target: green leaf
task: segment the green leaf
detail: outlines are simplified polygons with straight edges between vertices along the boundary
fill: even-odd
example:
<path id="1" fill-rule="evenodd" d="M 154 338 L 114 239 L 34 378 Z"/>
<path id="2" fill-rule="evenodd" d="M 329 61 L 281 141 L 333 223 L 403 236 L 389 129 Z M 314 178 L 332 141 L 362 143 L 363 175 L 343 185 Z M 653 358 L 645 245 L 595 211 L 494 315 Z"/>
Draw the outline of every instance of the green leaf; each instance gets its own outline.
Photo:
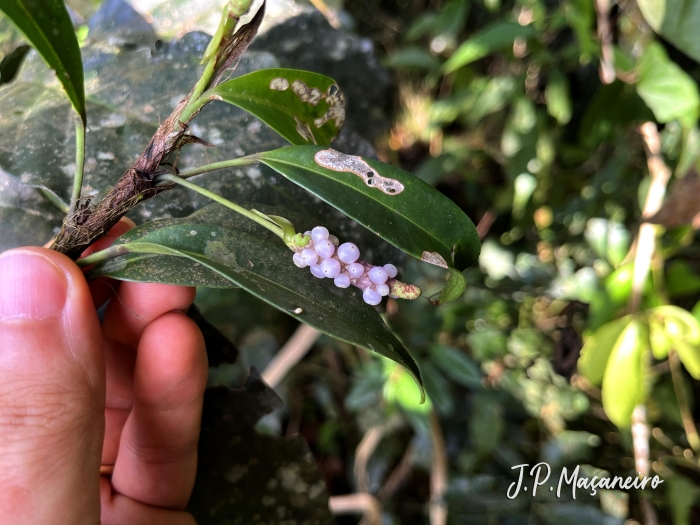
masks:
<path id="1" fill-rule="evenodd" d="M 697 61 L 700 61 L 700 41 L 697 37 L 700 24 L 700 4 L 693 0 L 638 0 L 639 7 L 645 19 L 654 31 L 658 33 L 682 51 Z"/>
<path id="2" fill-rule="evenodd" d="M 467 281 L 465 277 L 461 272 L 454 269 L 450 269 L 449 277 L 446 285 L 440 293 L 439 302 L 440 305 L 449 303 L 459 298 L 463 293 L 466 288 Z"/>
<path id="3" fill-rule="evenodd" d="M 445 345 L 435 344 L 431 349 L 431 355 L 430 359 L 448 376 L 457 383 L 468 388 L 481 388 L 482 374 L 480 368 L 471 358 L 459 350 Z"/>
<path id="4" fill-rule="evenodd" d="M 629 323 L 629 316 L 601 325 L 593 334 L 588 337 L 581 351 L 581 355 L 578 362 L 578 369 L 581 374 L 593 384 L 598 386 L 602 383 L 605 371 L 607 367 L 609 358 L 616 342 L 622 332 Z"/>
<path id="5" fill-rule="evenodd" d="M 374 160 L 351 156 L 313 146 L 285 148 L 263 153 L 258 156 L 262 162 L 343 212 L 379 236 L 403 251 L 426 262 L 447 268 L 463 270 L 476 261 L 480 250 L 480 242 L 474 224 L 452 201 L 421 180 L 398 168 Z"/>
<path id="6" fill-rule="evenodd" d="M 555 68 L 550 75 L 545 91 L 545 95 L 548 113 L 561 125 L 567 124 L 571 118 L 572 112 L 568 81 L 565 75 Z"/>
<path id="7" fill-rule="evenodd" d="M 292 144 L 297 145 L 317 144 L 328 145 L 339 133 L 345 120 L 345 102 L 343 94 L 334 80 L 323 75 L 300 70 L 275 68 L 261 70 L 236 78 L 224 82 L 203 94 L 202 98 L 219 99 L 242 108 L 259 118 Z"/>
<path id="8" fill-rule="evenodd" d="M 512 45 L 515 38 L 529 38 L 537 33 L 531 25 L 523 26 L 517 23 L 499 21 L 485 27 L 461 44 L 443 67 L 444 73 L 450 73 L 466 65 L 482 58 L 493 52 Z"/>
<path id="9" fill-rule="evenodd" d="M 700 379 L 700 323 L 691 313 L 684 309 L 673 305 L 664 305 L 652 309 L 650 316 L 650 324 L 654 321 L 659 321 L 663 323 L 666 336 L 671 346 L 677 353 L 688 372 L 696 379 Z"/>
<path id="10" fill-rule="evenodd" d="M 406 47 L 391 54 L 384 64 L 386 67 L 400 69 L 433 70 L 440 66 L 440 62 L 435 55 L 421 48 L 415 47 Z"/>
<path id="11" fill-rule="evenodd" d="M 667 358 L 671 343 L 666 333 L 663 321 L 656 317 L 650 315 L 649 322 L 649 335 L 651 351 L 654 358 L 658 360 L 662 360 Z"/>
<path id="12" fill-rule="evenodd" d="M 86 123 L 86 112 L 81 53 L 71 19 L 62 0 L 3 0 L 0 4 L 0 8 L 26 37 L 56 74 L 76 111 Z"/>
<path id="13" fill-rule="evenodd" d="M 636 88 L 638 93 L 652 111 L 659 123 L 666 123 L 678 118 L 684 126 L 691 127 L 697 122 L 700 105 L 700 96 L 697 85 L 690 76 L 686 73 L 674 62 L 669 59 L 663 48 L 659 43 L 654 42 L 649 45 L 638 64 L 639 78 Z"/>
<path id="14" fill-rule="evenodd" d="M 602 403 L 606 414 L 613 423 L 620 428 L 630 427 L 634 407 L 642 401 L 645 391 L 645 354 L 649 349 L 647 327 L 640 321 L 635 319 L 629 322 L 615 342 L 611 352 L 602 382 Z"/>
<path id="15" fill-rule="evenodd" d="M 123 280 L 191 285 L 198 284 L 214 272 L 218 280 L 212 281 L 212 286 L 218 286 L 220 280 L 226 280 L 242 288 L 284 312 L 336 338 L 374 351 L 406 367 L 420 386 L 420 374 L 416 364 L 402 345 L 388 329 L 375 309 L 363 302 L 361 293 L 357 288 L 341 289 L 333 286 L 331 282 L 313 277 L 307 269 L 299 269 L 292 263 L 292 254 L 275 235 L 220 205 L 211 205 L 186 218 L 154 221 L 127 232 L 115 242 L 115 246 L 123 245 L 136 252 L 111 259 L 96 265 L 88 272 L 88 278 L 107 276 Z M 144 260 L 150 263 L 144 268 Z"/>

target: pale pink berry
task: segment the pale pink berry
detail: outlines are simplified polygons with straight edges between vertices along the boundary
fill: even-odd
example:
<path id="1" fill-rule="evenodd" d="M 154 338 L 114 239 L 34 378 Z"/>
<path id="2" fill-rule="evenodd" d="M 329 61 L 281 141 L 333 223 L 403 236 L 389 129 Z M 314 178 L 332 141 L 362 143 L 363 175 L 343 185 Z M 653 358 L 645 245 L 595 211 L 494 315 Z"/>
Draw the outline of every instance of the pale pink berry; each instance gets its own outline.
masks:
<path id="1" fill-rule="evenodd" d="M 347 274 L 343 273 L 339 273 L 334 279 L 334 285 L 340 288 L 347 288 L 349 287 L 351 283 L 350 278 Z"/>
<path id="2" fill-rule="evenodd" d="M 339 240 L 335 235 L 329 234 L 328 239 L 330 241 L 337 247 L 339 244 Z"/>
<path id="3" fill-rule="evenodd" d="M 293 256 L 293 261 L 296 266 L 300 268 L 303 268 L 307 266 L 307 264 L 302 258 L 301 253 L 295 253 Z"/>
<path id="4" fill-rule="evenodd" d="M 343 263 L 349 264 L 354 263 L 358 260 L 360 256 L 360 252 L 356 245 L 352 243 L 348 242 L 339 246 L 337 251 L 338 257 Z"/>
<path id="5" fill-rule="evenodd" d="M 326 276 L 322 269 L 320 264 L 310 265 L 310 270 L 313 275 L 318 278 L 325 278 Z"/>
<path id="6" fill-rule="evenodd" d="M 318 226 L 311 231 L 311 238 L 315 243 L 319 241 L 326 240 L 329 238 L 329 233 L 326 227 Z"/>
<path id="7" fill-rule="evenodd" d="M 358 278 L 362 276 L 365 270 L 363 265 L 359 263 L 354 263 L 347 265 L 346 270 L 351 278 Z"/>
<path id="8" fill-rule="evenodd" d="M 389 294 L 390 290 L 389 286 L 386 284 L 380 284 L 375 286 L 376 290 L 381 296 L 385 296 Z"/>
<path id="9" fill-rule="evenodd" d="M 327 239 L 323 239 L 325 240 L 315 241 L 314 248 L 315 252 L 322 258 L 326 259 L 332 257 L 335 251 L 335 247 L 332 242 Z"/>
<path id="10" fill-rule="evenodd" d="M 363 300 L 368 304 L 373 305 L 378 305 L 381 301 L 381 295 L 376 291 L 370 288 L 366 288 L 363 293 Z"/>
<path id="11" fill-rule="evenodd" d="M 313 249 L 305 248 L 300 253 L 300 258 L 306 265 L 310 266 L 315 265 L 318 261 L 319 256 Z"/>
<path id="12" fill-rule="evenodd" d="M 341 267 L 340 263 L 337 259 L 331 258 L 326 258 L 320 264 L 321 268 L 326 278 L 334 278 L 340 273 Z"/>
<path id="13" fill-rule="evenodd" d="M 387 281 L 388 277 L 388 273 L 383 267 L 375 266 L 368 272 L 368 276 L 371 281 L 376 284 L 383 284 Z"/>
<path id="14" fill-rule="evenodd" d="M 395 278 L 397 275 L 397 268 L 392 264 L 386 264 L 382 267 L 385 269 L 388 274 L 389 278 Z"/>

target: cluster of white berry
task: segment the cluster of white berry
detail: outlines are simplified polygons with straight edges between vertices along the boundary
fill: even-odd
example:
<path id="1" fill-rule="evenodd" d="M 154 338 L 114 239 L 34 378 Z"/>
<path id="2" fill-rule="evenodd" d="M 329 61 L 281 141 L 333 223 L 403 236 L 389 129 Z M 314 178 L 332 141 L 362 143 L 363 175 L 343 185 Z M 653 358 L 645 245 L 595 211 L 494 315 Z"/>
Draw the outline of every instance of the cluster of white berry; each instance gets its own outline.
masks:
<path id="1" fill-rule="evenodd" d="M 352 285 L 363 290 L 363 300 L 370 305 L 378 305 L 381 301 L 382 297 L 390 294 L 390 286 L 388 282 L 397 276 L 397 270 L 394 265 L 374 266 L 358 260 L 360 256 L 360 252 L 356 245 L 348 242 L 340 245 L 337 236 L 330 235 L 326 227 L 318 226 L 311 231 L 306 231 L 305 235 L 310 237 L 308 244 L 295 250 L 293 260 L 296 266 L 300 268 L 309 267 L 312 274 L 318 278 L 332 278 L 337 287 L 346 288 Z"/>

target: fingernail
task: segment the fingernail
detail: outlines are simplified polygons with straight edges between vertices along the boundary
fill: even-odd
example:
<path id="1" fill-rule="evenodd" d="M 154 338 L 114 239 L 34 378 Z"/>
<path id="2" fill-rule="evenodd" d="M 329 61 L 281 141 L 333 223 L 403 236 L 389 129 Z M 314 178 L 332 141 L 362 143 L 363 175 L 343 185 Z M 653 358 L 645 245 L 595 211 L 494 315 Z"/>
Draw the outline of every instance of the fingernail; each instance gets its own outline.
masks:
<path id="1" fill-rule="evenodd" d="M 61 314 L 65 305 L 67 296 L 67 282 L 64 272 L 50 259 L 44 255 L 37 252 L 22 250 L 14 250 L 0 256 L 0 320 L 5 319 L 22 318 L 30 320 L 38 320 L 50 317 L 56 317 Z"/>

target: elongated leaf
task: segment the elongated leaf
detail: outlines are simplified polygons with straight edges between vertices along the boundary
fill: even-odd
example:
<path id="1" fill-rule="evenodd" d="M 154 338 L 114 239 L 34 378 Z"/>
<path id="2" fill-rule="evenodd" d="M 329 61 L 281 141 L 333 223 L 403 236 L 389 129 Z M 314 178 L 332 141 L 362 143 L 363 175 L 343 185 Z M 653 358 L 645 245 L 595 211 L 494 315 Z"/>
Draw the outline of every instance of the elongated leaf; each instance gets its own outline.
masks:
<path id="1" fill-rule="evenodd" d="M 700 379 L 700 324 L 692 314 L 685 309 L 672 305 L 663 305 L 653 309 L 650 318 L 650 326 L 659 322 L 663 322 L 665 336 L 668 340 L 667 345 L 675 349 L 688 372 L 696 379 Z"/>
<path id="2" fill-rule="evenodd" d="M 636 405 L 643 401 L 645 368 L 645 354 L 649 349 L 648 335 L 646 326 L 638 320 L 632 320 L 624 329 L 613 347 L 603 379 L 602 388 L 602 403 L 606 414 L 611 421 L 620 428 L 630 427 L 632 414 Z"/>
<path id="3" fill-rule="evenodd" d="M 454 269 L 450 269 L 449 277 L 446 285 L 441 292 L 439 298 L 439 305 L 446 304 L 455 300 L 461 296 L 466 288 L 467 280 L 461 272 Z"/>
<path id="4" fill-rule="evenodd" d="M 219 99 L 242 108 L 259 118 L 295 146 L 309 144 L 328 145 L 339 133 L 345 120 L 345 103 L 344 96 L 334 80 L 323 75 L 301 70 L 275 68 L 257 71 L 222 83 L 202 96 Z"/>
<path id="5" fill-rule="evenodd" d="M 678 118 L 685 126 L 691 127 L 696 123 L 700 109 L 700 96 L 697 85 L 691 77 L 669 58 L 661 45 L 653 42 L 646 50 L 639 63 L 639 80 L 636 86 L 638 93 L 652 111 L 659 122 L 665 123 Z"/>
<path id="6" fill-rule="evenodd" d="M 463 270 L 476 261 L 480 250 L 480 241 L 472 221 L 449 199 L 421 180 L 398 168 L 374 160 L 351 156 L 314 146 L 302 146 L 285 148 L 260 154 L 259 160 L 340 210 L 398 248 L 426 262 L 447 268 Z"/>
<path id="7" fill-rule="evenodd" d="M 638 0 L 637 2 L 644 17 L 654 31 L 661 35 L 685 53 L 700 62 L 700 39 L 698 39 L 698 28 L 700 24 L 700 3 L 693 0 Z"/>
<path id="8" fill-rule="evenodd" d="M 15 25 L 22 31 L 29 41 L 54 71 L 65 90 L 73 106 L 84 122 L 86 122 L 86 114 L 81 53 L 70 17 L 62 0 L 1 0 L 0 8 Z"/>
<path id="9" fill-rule="evenodd" d="M 511 45 L 516 38 L 528 38 L 536 33 L 532 26 L 523 26 L 517 23 L 500 21 L 483 28 L 463 43 L 460 46 L 443 66 L 445 73 L 450 73 L 466 65 L 482 58 L 495 51 Z"/>
<path id="10" fill-rule="evenodd" d="M 600 326 L 586 341 L 581 351 L 581 356 L 578 363 L 578 371 L 593 384 L 598 386 L 602 383 L 605 371 L 608 365 L 609 358 L 614 346 L 620 335 L 629 322 L 629 318 L 625 317 Z"/>
<path id="11" fill-rule="evenodd" d="M 129 231 L 114 243 L 131 248 L 135 253 L 108 260 L 92 268 L 87 277 L 108 276 L 123 280 L 187 284 L 185 277 L 192 274 L 212 272 L 251 293 L 286 313 L 336 338 L 374 351 L 406 367 L 420 385 L 420 373 L 414 361 L 402 345 L 388 329 L 375 309 L 363 302 L 361 293 L 357 288 L 339 289 L 329 280 L 320 280 L 312 276 L 307 269 L 299 269 L 292 263 L 292 254 L 277 237 L 246 219 L 218 205 L 211 205 L 187 218 L 155 221 Z M 154 263 L 145 269 L 141 265 L 145 254 Z M 183 261 L 188 261 L 189 273 L 183 274 Z M 172 264 L 174 256 L 181 264 Z"/>

